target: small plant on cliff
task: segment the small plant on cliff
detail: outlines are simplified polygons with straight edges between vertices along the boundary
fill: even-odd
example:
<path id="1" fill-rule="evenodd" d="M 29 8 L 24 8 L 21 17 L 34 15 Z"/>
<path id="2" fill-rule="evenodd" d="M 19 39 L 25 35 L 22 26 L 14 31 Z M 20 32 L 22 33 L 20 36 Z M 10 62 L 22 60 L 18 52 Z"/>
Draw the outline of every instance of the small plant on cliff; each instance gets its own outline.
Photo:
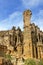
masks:
<path id="1" fill-rule="evenodd" d="M 4 58 L 8 60 L 11 60 L 12 58 L 10 54 L 4 54 Z"/>

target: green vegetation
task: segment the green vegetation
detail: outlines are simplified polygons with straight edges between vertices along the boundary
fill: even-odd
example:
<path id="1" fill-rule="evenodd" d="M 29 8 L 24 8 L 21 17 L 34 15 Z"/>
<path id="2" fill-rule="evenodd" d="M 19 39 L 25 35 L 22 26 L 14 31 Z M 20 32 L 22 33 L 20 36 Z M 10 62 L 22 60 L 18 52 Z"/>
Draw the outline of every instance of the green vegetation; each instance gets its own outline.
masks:
<path id="1" fill-rule="evenodd" d="M 10 54 L 9 54 L 5 55 L 5 57 L 6 59 L 11 60 L 12 58 Z"/>
<path id="2" fill-rule="evenodd" d="M 25 60 L 25 63 L 23 64 L 28 65 L 36 65 L 36 62 L 35 61 L 31 59 L 29 59 Z"/>
<path id="3" fill-rule="evenodd" d="M 33 59 L 28 59 L 24 61 L 24 65 L 43 65 L 43 59 L 42 59 L 38 61 L 37 61 Z"/>
<path id="4" fill-rule="evenodd" d="M 38 65 L 43 65 L 43 59 L 41 59 L 38 63 Z"/>
<path id="5" fill-rule="evenodd" d="M 13 65 L 11 61 L 12 59 L 11 55 L 9 54 L 4 53 L 4 57 L 2 61 L 2 65 Z"/>
<path id="6" fill-rule="evenodd" d="M 11 60 L 12 58 L 10 54 L 4 54 L 4 59 Z"/>

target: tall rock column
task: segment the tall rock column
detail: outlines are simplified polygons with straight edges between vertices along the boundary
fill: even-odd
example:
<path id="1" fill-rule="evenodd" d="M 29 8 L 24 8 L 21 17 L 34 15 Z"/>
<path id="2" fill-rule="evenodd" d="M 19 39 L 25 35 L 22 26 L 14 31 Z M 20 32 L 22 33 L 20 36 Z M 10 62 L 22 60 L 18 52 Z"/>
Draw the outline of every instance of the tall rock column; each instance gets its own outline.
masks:
<path id="1" fill-rule="evenodd" d="M 26 12 L 25 10 L 23 14 L 24 18 L 23 21 L 24 19 L 24 52 L 23 56 L 25 59 L 30 58 L 32 58 L 32 44 L 31 35 L 31 31 L 30 20 L 32 13 L 30 10 L 26 10 Z"/>

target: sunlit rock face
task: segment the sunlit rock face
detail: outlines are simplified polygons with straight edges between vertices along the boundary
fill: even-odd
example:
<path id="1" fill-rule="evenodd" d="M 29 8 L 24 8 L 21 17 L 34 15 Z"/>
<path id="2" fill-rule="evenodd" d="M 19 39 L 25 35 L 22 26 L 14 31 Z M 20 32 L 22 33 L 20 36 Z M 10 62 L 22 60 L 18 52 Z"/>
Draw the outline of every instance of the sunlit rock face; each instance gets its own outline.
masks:
<path id="1" fill-rule="evenodd" d="M 28 58 L 37 58 L 37 59 L 43 58 L 43 32 L 42 31 L 40 31 L 39 27 L 35 25 L 34 23 L 31 24 L 31 16 L 32 16 L 32 13 L 31 10 L 27 10 L 23 12 L 23 23 L 24 23 L 24 28 L 23 28 L 23 31 L 20 29 L 20 27 L 19 27 L 16 29 L 16 27 L 14 25 L 11 30 L 6 30 L 6 31 L 0 31 L 0 58 L 2 56 L 4 58 L 4 54 L 6 54 L 6 55 L 9 54 L 13 58 L 12 63 L 13 61 L 16 63 L 19 62 L 19 60 L 20 58 L 23 58 L 23 59 L 28 59 Z M 14 57 L 16 59 L 16 61 L 14 61 Z M 20 62 L 21 62 L 21 59 Z M 7 63 L 5 62 L 5 63 Z M 22 24 L 21 24 L 22 25 Z M 2 55 L 3 55 L 3 56 Z M 17 59 L 18 59 L 18 60 Z M 10 63 L 10 62 L 9 62 Z M 18 64 L 19 64 L 19 63 Z"/>

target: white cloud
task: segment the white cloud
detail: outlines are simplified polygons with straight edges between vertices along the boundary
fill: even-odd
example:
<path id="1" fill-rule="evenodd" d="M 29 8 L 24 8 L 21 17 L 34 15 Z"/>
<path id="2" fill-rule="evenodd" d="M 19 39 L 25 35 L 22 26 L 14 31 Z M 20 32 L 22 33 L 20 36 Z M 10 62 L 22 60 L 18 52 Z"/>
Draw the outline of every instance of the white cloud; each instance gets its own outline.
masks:
<path id="1" fill-rule="evenodd" d="M 39 10 L 39 12 L 35 15 L 32 17 L 32 22 L 34 22 L 37 26 L 38 24 L 38 26 L 42 31 L 43 29 L 43 10 Z"/>
<path id="2" fill-rule="evenodd" d="M 19 25 L 22 30 L 23 26 L 22 13 L 18 11 L 16 12 L 15 12 L 10 15 L 9 16 L 8 18 L 1 21 L 0 22 L 0 30 L 4 30 L 9 29 L 13 26 L 14 26 L 18 27 Z"/>
<path id="3" fill-rule="evenodd" d="M 39 5 L 43 4 L 43 0 L 22 0 L 22 2 L 26 8 L 30 8 L 35 7 Z"/>

